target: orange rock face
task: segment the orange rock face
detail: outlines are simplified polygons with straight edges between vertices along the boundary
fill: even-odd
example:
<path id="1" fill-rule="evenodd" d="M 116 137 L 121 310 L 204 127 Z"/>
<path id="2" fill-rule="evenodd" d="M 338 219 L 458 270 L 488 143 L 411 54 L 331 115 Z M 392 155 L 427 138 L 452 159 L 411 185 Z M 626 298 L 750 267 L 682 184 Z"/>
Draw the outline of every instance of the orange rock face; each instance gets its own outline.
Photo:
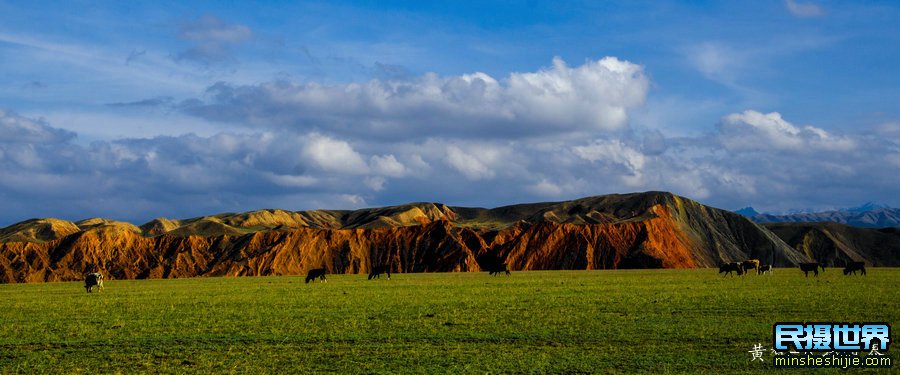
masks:
<path id="1" fill-rule="evenodd" d="M 501 258 L 505 258 L 512 269 L 537 270 L 570 269 L 662 268 L 692 268 L 700 266 L 713 266 L 698 261 L 692 255 L 692 244 L 672 226 L 672 222 L 665 218 L 656 218 L 644 221 L 613 224 L 599 224 L 583 225 L 542 222 L 531 227 L 496 247 Z"/>
<path id="2" fill-rule="evenodd" d="M 257 232 L 240 236 L 184 237 L 169 235 L 145 237 L 133 232 L 109 233 L 86 231 L 45 243 L 17 242 L 0 243 L 0 282 L 17 282 L 64 281 L 81 280 L 85 273 L 99 271 L 114 279 L 171 278 L 206 276 L 303 275 L 308 269 L 324 267 L 331 273 L 367 273 L 373 266 L 387 264 L 396 272 L 445 272 L 480 271 L 474 252 L 467 247 L 456 229 L 447 222 L 436 222 L 427 225 L 377 229 L 346 229 L 336 230 L 305 228 L 288 231 Z"/>
<path id="3" fill-rule="evenodd" d="M 596 197 L 568 202 L 511 206 L 491 210 L 459 208 L 457 212 L 445 205 L 419 204 L 350 212 L 326 211 L 303 212 L 263 211 L 224 217 L 222 230 L 195 229 L 202 223 L 220 220 L 218 216 L 183 222 L 156 220 L 142 226 L 103 223 L 44 242 L 0 242 L 0 283 L 82 280 L 85 273 L 99 271 L 113 279 L 169 278 L 223 276 L 302 275 L 312 268 L 326 267 L 330 273 L 368 273 L 373 266 L 389 265 L 393 272 L 461 272 L 482 270 L 479 260 L 496 259 L 507 263 L 512 270 L 714 267 L 721 263 L 756 258 L 778 266 L 789 266 L 808 259 L 763 228 L 742 217 L 666 193 L 642 193 L 628 196 Z M 191 234 L 191 227 L 204 234 Z M 247 216 L 252 222 L 238 220 Z M 479 227 L 476 222 L 490 223 Z"/>

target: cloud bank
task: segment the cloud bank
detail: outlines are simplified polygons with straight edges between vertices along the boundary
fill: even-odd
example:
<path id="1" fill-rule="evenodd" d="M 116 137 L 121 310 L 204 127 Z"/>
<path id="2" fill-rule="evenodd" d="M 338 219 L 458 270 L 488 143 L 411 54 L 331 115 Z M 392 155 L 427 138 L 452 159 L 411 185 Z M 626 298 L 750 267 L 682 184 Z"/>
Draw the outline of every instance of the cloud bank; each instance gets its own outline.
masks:
<path id="1" fill-rule="evenodd" d="M 763 210 L 790 207 L 812 207 L 823 202 L 848 205 L 892 197 L 900 177 L 900 146 L 895 124 L 887 122 L 876 129 L 882 136 L 830 132 L 816 126 L 795 124 L 778 113 L 749 110 L 727 114 L 701 134 L 685 137 L 666 136 L 666 129 L 637 129 L 630 124 L 630 112 L 643 104 L 650 85 L 641 66 L 610 57 L 573 67 L 556 58 L 551 66 L 532 72 L 511 74 L 501 81 L 482 73 L 443 77 L 433 74 L 405 79 L 331 85 L 283 81 L 239 86 L 221 82 L 209 87 L 205 97 L 183 100 L 166 97 L 110 104 L 126 111 L 148 106 L 165 106 L 212 121 L 234 125 L 243 131 L 223 132 L 209 136 L 186 135 L 120 139 L 79 144 L 75 133 L 8 110 L 0 110 L 0 197 L 7 203 L 1 218 L 6 224 L 36 216 L 53 216 L 71 219 L 101 216 L 140 222 L 159 216 L 181 218 L 221 212 L 275 207 L 289 209 L 346 208 L 420 201 L 439 201 L 457 205 L 491 206 L 532 201 L 560 200 L 591 195 L 663 189 L 727 209 L 752 204 Z"/>

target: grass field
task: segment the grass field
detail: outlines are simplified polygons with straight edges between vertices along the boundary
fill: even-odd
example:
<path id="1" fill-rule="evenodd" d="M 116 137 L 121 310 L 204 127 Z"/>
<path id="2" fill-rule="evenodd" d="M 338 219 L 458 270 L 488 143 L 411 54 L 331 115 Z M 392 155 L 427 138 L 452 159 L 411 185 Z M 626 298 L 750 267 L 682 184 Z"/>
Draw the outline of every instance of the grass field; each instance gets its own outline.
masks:
<path id="1" fill-rule="evenodd" d="M 515 272 L 509 277 L 491 277 L 483 273 L 395 274 L 392 280 L 367 281 L 365 275 L 329 275 L 327 283 L 305 284 L 303 277 L 206 278 L 167 280 L 107 281 L 105 292 L 86 294 L 81 283 L 0 285 L 0 373 L 272 373 L 338 372 L 343 373 L 455 373 L 566 372 L 639 373 L 771 373 L 771 353 L 764 354 L 765 363 L 750 363 L 749 351 L 756 342 L 772 348 L 772 323 L 783 321 L 893 322 L 892 342 L 898 339 L 896 322 L 900 322 L 900 269 L 871 269 L 866 277 L 845 277 L 831 268 L 817 278 L 805 278 L 797 269 L 777 269 L 772 276 L 721 277 L 712 269 L 694 270 L 650 270 Z M 897 362 L 900 348 L 894 345 L 889 352 Z M 839 369 L 823 373 L 846 373 Z"/>

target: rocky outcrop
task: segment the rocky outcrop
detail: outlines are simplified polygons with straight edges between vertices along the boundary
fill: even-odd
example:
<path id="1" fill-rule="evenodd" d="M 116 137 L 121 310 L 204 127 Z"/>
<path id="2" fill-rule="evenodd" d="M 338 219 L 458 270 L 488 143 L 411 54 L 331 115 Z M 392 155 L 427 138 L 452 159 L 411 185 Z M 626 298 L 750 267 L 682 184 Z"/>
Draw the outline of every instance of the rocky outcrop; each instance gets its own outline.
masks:
<path id="1" fill-rule="evenodd" d="M 99 271 L 115 279 L 163 278 L 210 276 L 304 275 L 309 269 L 324 267 L 331 273 L 367 273 L 374 266 L 389 265 L 393 272 L 453 272 L 480 271 L 485 260 L 506 262 L 514 270 L 714 267 L 723 262 L 756 258 L 783 267 L 811 260 L 768 231 L 740 215 L 712 208 L 670 193 L 654 192 L 586 198 L 574 201 L 511 206 L 494 209 L 462 208 L 426 203 L 352 211 L 303 211 L 264 210 L 241 214 L 224 214 L 184 220 L 155 219 L 139 228 L 126 223 L 93 219 L 81 223 L 85 227 L 59 231 L 58 237 L 45 236 L 46 241 L 9 241 L 0 243 L 0 283 L 79 280 L 85 273 Z M 28 224 L 2 229 L 8 233 L 25 233 L 16 238 L 28 238 Z"/>
<path id="2" fill-rule="evenodd" d="M 649 201 L 649 207 L 629 210 L 629 219 L 603 224 L 578 224 L 543 221 L 533 225 L 521 224 L 495 234 L 493 245 L 489 250 L 508 262 L 514 269 L 606 269 L 629 268 L 681 268 L 714 267 L 722 263 L 754 258 L 779 266 L 788 266 L 807 261 L 807 257 L 788 246 L 772 233 L 735 214 L 702 205 L 667 193 Z"/>
<path id="3" fill-rule="evenodd" d="M 23 242 L 0 243 L 0 282 L 68 281 L 81 279 L 85 273 L 99 271 L 115 279 L 170 278 L 205 276 L 237 276 L 300 275 L 313 268 L 325 267 L 332 273 L 367 273 L 375 265 L 390 265 L 395 272 L 460 272 L 480 270 L 475 255 L 448 221 L 398 228 L 333 230 L 312 228 L 300 228 L 295 230 L 258 232 L 237 236 L 186 236 L 168 235 L 145 237 L 132 231 L 87 230 L 45 243 Z"/>

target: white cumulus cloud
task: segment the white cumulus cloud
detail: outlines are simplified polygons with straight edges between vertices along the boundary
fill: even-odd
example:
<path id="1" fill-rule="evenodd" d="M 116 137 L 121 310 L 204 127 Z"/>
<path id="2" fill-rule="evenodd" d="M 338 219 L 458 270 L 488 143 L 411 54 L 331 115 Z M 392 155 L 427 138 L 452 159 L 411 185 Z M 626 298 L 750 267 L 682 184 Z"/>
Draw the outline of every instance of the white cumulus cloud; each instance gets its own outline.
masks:
<path id="1" fill-rule="evenodd" d="M 553 59 L 553 66 L 535 72 L 510 74 L 505 80 L 499 80 L 481 72 L 444 77 L 431 73 L 405 80 L 374 80 L 364 83 L 335 84 L 276 82 L 239 86 L 218 83 L 207 90 L 211 101 L 183 106 L 185 112 L 208 119 L 299 132 L 320 131 L 357 138 L 437 137 L 519 138 L 538 136 L 556 136 L 568 133 L 621 130 L 627 126 L 628 111 L 643 104 L 650 84 L 641 66 L 612 57 L 607 57 L 597 61 L 588 60 L 580 66 L 570 67 L 560 58 Z"/>
<path id="2" fill-rule="evenodd" d="M 628 172 L 635 175 L 639 175 L 645 164 L 645 155 L 636 149 L 629 146 L 618 140 L 597 140 L 590 144 L 585 146 L 576 146 L 572 149 L 576 155 L 588 161 L 619 165 L 625 167 Z"/>
<path id="3" fill-rule="evenodd" d="M 375 173 L 386 176 L 395 177 L 401 177 L 407 173 L 407 169 L 403 164 L 398 161 L 394 155 L 390 154 L 388 155 L 373 155 L 370 159 L 371 168 Z"/>
<path id="4" fill-rule="evenodd" d="M 489 179 L 495 177 L 495 172 L 486 164 L 485 158 L 492 158 L 493 155 L 487 155 L 480 157 L 465 151 L 458 147 L 452 145 L 447 147 L 446 163 L 457 171 L 461 173 L 467 178 L 471 180 L 476 180 Z"/>
<path id="5" fill-rule="evenodd" d="M 735 113 L 725 116 L 721 121 L 718 128 L 723 146 L 732 151 L 757 151 L 772 150 L 806 152 L 813 150 L 828 151 L 848 151 L 853 149 L 856 144 L 853 140 L 847 137 L 833 135 L 823 129 L 811 126 L 798 127 L 784 120 L 780 114 L 776 112 L 766 114 L 755 111 L 750 110 L 740 113 Z"/>
<path id="6" fill-rule="evenodd" d="M 359 174 L 363 174 L 368 172 L 368 167 L 362 156 L 354 150 L 350 144 L 345 141 L 335 139 L 314 133 L 310 138 L 304 149 L 304 155 L 316 165 L 326 171 Z"/>

